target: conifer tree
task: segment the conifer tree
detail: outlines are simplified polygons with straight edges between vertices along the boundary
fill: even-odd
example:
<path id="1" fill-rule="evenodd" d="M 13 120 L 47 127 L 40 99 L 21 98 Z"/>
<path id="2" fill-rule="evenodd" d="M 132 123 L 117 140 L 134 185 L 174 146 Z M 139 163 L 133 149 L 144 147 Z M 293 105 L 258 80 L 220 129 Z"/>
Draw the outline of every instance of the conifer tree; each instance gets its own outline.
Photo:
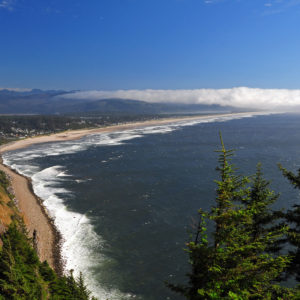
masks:
<path id="1" fill-rule="evenodd" d="M 287 221 L 291 226 L 288 233 L 288 241 L 293 248 L 293 250 L 290 250 L 290 253 L 293 257 L 292 261 L 289 267 L 288 272 L 289 275 L 295 275 L 298 282 L 300 281 L 300 205 L 294 205 L 292 210 L 288 210 L 285 216 Z M 300 189 L 300 170 L 299 168 L 298 173 L 296 176 L 293 172 L 288 171 L 279 164 L 279 167 L 284 175 L 295 188 Z"/>
<path id="2" fill-rule="evenodd" d="M 251 194 L 247 185 L 249 178 L 236 175 L 236 171 L 231 163 L 230 158 L 233 154 L 232 150 L 226 150 L 221 137 L 222 148 L 220 152 L 218 169 L 221 178 L 216 181 L 217 185 L 216 206 L 211 208 L 210 212 L 199 211 L 199 221 L 194 240 L 187 243 L 187 250 L 191 267 L 191 271 L 188 275 L 189 280 L 187 285 L 168 285 L 174 291 L 182 294 L 188 299 L 194 300 L 203 299 L 271 299 L 284 296 L 293 299 L 293 291 L 272 283 L 284 270 L 289 262 L 289 258 L 285 256 L 276 256 L 266 253 L 267 247 L 283 233 L 266 234 L 262 237 L 253 239 L 254 217 L 253 206 L 249 205 Z M 213 234 L 213 238 L 209 240 L 207 236 L 205 221 L 215 222 L 215 230 Z"/>
<path id="3" fill-rule="evenodd" d="M 268 236 L 269 238 L 270 245 L 267 245 L 267 251 L 271 253 L 276 253 L 282 248 L 282 244 L 286 241 L 284 234 L 287 230 L 287 226 L 282 220 L 283 215 L 282 211 L 272 211 L 271 206 L 279 199 L 279 194 L 275 194 L 269 187 L 270 181 L 264 179 L 261 166 L 261 163 L 258 163 L 256 173 L 252 182 L 251 187 L 249 199 L 245 202 L 248 208 L 248 209 L 252 210 L 252 221 L 251 226 L 249 229 L 252 233 L 252 237 L 253 241 L 264 239 Z M 273 236 L 272 239 L 269 237 Z"/>
<path id="4" fill-rule="evenodd" d="M 97 299 L 90 295 L 90 293 L 85 285 L 82 274 L 76 280 L 71 272 L 69 276 L 58 276 L 49 266 L 47 262 L 40 263 L 36 253 L 30 244 L 30 240 L 20 229 L 14 222 L 1 237 L 3 244 L 0 253 L 0 300 L 15 299 L 49 299 L 58 300 L 63 299 L 92 300 Z"/>

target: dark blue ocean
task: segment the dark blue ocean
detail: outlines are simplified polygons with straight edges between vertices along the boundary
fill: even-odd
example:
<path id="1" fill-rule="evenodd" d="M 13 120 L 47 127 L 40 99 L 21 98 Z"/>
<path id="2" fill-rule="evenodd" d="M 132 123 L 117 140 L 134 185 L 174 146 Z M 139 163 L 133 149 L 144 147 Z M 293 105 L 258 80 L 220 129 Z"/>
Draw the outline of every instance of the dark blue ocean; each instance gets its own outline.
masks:
<path id="1" fill-rule="evenodd" d="M 276 206 L 287 208 L 300 201 L 299 193 L 291 187 L 281 174 L 276 164 L 280 163 L 289 170 L 296 171 L 300 166 L 300 115 L 290 114 L 274 114 L 239 118 L 212 118 L 206 121 L 188 122 L 94 135 L 75 141 L 45 144 L 7 153 L 4 157 L 5 162 L 20 172 L 32 178 L 35 192 L 42 198 L 63 237 L 62 253 L 67 269 L 74 269 L 76 274 L 82 270 L 89 287 L 99 299 L 141 299 L 145 300 L 182 299 L 166 288 L 164 282 L 183 282 L 188 269 L 187 256 L 183 250 L 185 242 L 189 239 L 191 224 L 199 208 L 207 209 L 214 204 L 216 171 L 218 154 L 214 151 L 220 148 L 219 133 L 221 130 L 226 148 L 237 150 L 233 162 L 239 168 L 238 172 L 247 175 L 255 173 L 256 164 L 262 161 L 265 177 L 271 180 L 273 189 L 282 194 Z"/>

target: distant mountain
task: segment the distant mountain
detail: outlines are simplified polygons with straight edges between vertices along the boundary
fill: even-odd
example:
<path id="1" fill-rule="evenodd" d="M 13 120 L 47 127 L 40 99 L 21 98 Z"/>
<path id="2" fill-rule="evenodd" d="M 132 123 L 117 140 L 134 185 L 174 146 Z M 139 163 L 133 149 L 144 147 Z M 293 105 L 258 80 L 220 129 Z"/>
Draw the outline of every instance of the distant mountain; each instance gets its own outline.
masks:
<path id="1" fill-rule="evenodd" d="M 0 90 L 0 114 L 55 114 L 95 112 L 104 113 L 156 114 L 163 113 L 194 113 L 217 112 L 223 112 L 240 111 L 232 107 L 224 107 L 217 105 L 206 105 L 194 104 L 190 105 L 184 104 L 156 103 L 150 103 L 136 100 L 120 99 L 100 99 L 102 100 L 74 99 L 59 97 L 70 92 L 52 90 L 44 91 L 37 89 L 22 92 L 7 90 Z"/>
<path id="2" fill-rule="evenodd" d="M 36 95 L 40 94 L 55 95 L 70 93 L 62 90 L 46 90 L 36 89 L 20 91 L 16 90 L 8 89 L 0 89 L 0 97 L 3 96 L 17 97 L 24 96 Z"/>

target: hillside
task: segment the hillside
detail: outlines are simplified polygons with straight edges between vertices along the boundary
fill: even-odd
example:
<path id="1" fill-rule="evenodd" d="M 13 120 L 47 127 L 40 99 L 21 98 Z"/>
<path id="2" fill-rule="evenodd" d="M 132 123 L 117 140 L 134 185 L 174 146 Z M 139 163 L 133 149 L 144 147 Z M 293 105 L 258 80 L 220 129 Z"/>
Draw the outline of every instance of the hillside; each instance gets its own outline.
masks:
<path id="1" fill-rule="evenodd" d="M 12 194 L 9 191 L 9 182 L 4 172 L 0 171 L 0 234 L 2 234 L 8 227 L 12 222 L 12 218 L 19 215 L 18 211 L 17 211 L 14 203 Z"/>
<path id="2" fill-rule="evenodd" d="M 5 90 L 0 90 L 0 110 L 1 114 L 56 114 L 92 112 L 107 113 L 114 113 L 149 114 L 172 113 L 197 113 L 220 112 L 233 112 L 242 111 L 231 107 L 224 107 L 217 105 L 208 105 L 194 104 L 190 105 L 184 104 L 162 103 L 150 103 L 141 101 L 126 99 L 101 99 L 97 100 L 64 98 L 63 95 L 67 93 L 63 91 L 51 91 L 33 90 L 30 92 L 17 92 Z"/>
<path id="3" fill-rule="evenodd" d="M 0 267 L 0 299 L 80 299 L 84 300 L 93 299 L 86 287 L 82 275 L 77 280 L 73 276 L 72 271 L 66 276 L 61 276 L 57 274 L 51 269 L 46 261 L 42 262 L 40 261 L 34 248 L 35 241 L 27 236 L 27 231 L 20 214 L 17 209 L 13 200 L 13 196 L 9 191 L 9 182 L 4 172 L 0 171 Z"/>

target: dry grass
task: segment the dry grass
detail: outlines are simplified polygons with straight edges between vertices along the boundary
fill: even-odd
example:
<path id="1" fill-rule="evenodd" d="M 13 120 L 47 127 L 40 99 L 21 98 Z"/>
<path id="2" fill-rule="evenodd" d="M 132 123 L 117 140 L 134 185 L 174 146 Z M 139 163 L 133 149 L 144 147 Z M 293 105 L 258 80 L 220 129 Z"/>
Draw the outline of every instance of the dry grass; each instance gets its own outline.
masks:
<path id="1" fill-rule="evenodd" d="M 11 223 L 11 216 L 15 213 L 13 208 L 9 206 L 9 204 L 11 201 L 11 199 L 10 198 L 2 187 L 0 187 L 0 224 L 1 224 L 6 227 Z"/>

